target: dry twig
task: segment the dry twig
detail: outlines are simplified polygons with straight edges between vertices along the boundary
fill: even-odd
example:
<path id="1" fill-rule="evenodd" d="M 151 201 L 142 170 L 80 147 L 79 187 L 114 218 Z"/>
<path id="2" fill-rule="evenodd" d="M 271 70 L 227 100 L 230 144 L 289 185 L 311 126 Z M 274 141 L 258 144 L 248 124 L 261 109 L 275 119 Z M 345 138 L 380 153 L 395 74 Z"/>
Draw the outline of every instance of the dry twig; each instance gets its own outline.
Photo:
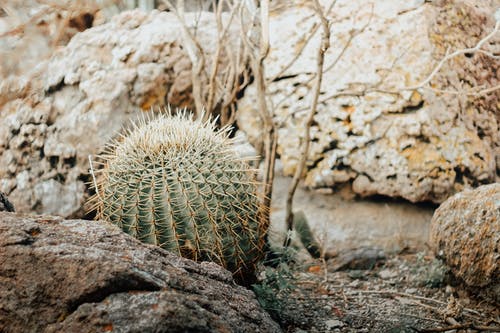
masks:
<path id="1" fill-rule="evenodd" d="M 253 5 L 250 1 L 245 3 L 241 8 L 240 13 L 242 38 L 250 57 L 250 61 L 257 91 L 258 105 L 259 115 L 263 122 L 264 128 L 264 168 L 262 201 L 263 203 L 263 217 L 266 227 L 270 222 L 270 210 L 272 198 L 277 141 L 277 133 L 273 118 L 273 112 L 268 107 L 266 99 L 266 89 L 264 61 L 269 52 L 269 0 L 260 0 L 260 9 Z M 255 37 L 255 31 L 248 30 L 248 26 L 257 25 L 257 21 L 260 25 L 260 34 Z M 252 20 L 248 23 L 245 22 L 246 13 Z M 257 41 L 252 40 L 252 37 L 257 38 Z"/>
<path id="2" fill-rule="evenodd" d="M 238 1 L 233 2 L 228 0 L 216 2 L 212 0 L 212 5 L 214 12 L 214 18 L 217 30 L 216 45 L 215 51 L 211 54 L 211 58 L 207 59 L 208 52 L 204 48 L 197 35 L 201 12 L 197 13 L 194 22 L 194 27 L 187 22 L 184 12 L 184 1 L 177 0 L 177 7 L 168 0 L 162 0 L 163 4 L 174 14 L 181 24 L 183 33 L 183 40 L 186 51 L 192 64 L 191 72 L 192 92 L 197 116 L 202 116 L 207 119 L 215 114 L 216 108 L 220 113 L 220 122 L 222 126 L 234 123 L 234 105 L 238 92 L 249 82 L 245 67 L 247 61 L 239 46 L 235 49 L 230 40 L 229 32 L 242 3 Z M 223 18 L 223 8 L 229 8 L 229 14 Z M 225 66 L 221 66 L 223 56 L 227 59 Z M 211 67 L 207 69 L 207 61 Z"/>
<path id="3" fill-rule="evenodd" d="M 473 323 L 465 323 L 463 324 L 456 324 L 444 327 L 431 328 L 423 329 L 419 329 L 418 332 L 424 333 L 441 332 L 445 332 L 455 330 L 461 330 L 470 329 L 475 330 L 481 332 L 487 332 L 485 331 L 492 332 L 500 332 L 500 326 L 493 326 L 477 325 Z"/>
<path id="4" fill-rule="evenodd" d="M 443 306 L 447 306 L 449 304 L 446 302 L 444 302 L 436 299 L 405 293 L 395 291 L 385 290 L 356 290 L 355 293 L 364 294 L 385 294 L 390 295 L 393 297 L 395 296 L 411 298 L 424 301 L 431 302 L 439 304 Z M 481 316 L 482 315 L 478 312 L 472 309 L 467 308 L 463 308 L 464 311 L 473 314 L 477 316 Z"/>
<path id="5" fill-rule="evenodd" d="M 473 53 L 477 52 L 482 53 L 494 59 L 500 59 L 500 57 L 495 55 L 480 48 L 495 35 L 500 29 L 500 21 L 497 21 L 493 30 L 486 36 L 477 43 L 474 47 L 457 50 L 450 54 L 447 51 L 445 56 L 441 59 L 439 63 L 427 77 L 427 78 L 422 81 L 418 84 L 413 86 L 403 88 L 400 90 L 414 90 L 425 87 L 439 71 L 446 62 L 455 57 L 462 54 Z"/>
<path id="6" fill-rule="evenodd" d="M 322 36 L 320 48 L 318 49 L 317 64 L 317 74 L 311 107 L 305 124 L 304 142 L 302 148 L 301 157 L 296 169 L 292 182 L 287 193 L 286 210 L 286 218 L 285 216 L 288 231 L 292 231 L 294 215 L 292 210 L 293 208 L 293 198 L 304 169 L 308 155 L 310 143 L 310 129 L 312 125 L 314 116 L 316 112 L 321 86 L 323 74 L 324 58 L 326 52 L 330 46 L 330 30 L 329 23 L 318 0 L 313 0 L 314 10 L 321 20 L 322 32 Z M 286 236 L 284 246 L 288 246 L 290 242 L 290 238 Z"/>

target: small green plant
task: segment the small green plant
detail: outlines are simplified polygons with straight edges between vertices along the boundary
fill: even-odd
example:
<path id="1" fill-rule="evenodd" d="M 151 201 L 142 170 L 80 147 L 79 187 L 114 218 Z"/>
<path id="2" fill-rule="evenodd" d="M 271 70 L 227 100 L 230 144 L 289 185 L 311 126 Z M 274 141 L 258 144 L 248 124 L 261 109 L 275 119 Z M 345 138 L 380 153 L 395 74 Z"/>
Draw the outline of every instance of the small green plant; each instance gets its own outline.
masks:
<path id="1" fill-rule="evenodd" d="M 149 121 L 145 119 L 136 123 L 122 139 L 109 146 L 103 158 L 105 162 L 96 185 L 96 195 L 92 198 L 98 218 L 115 224 L 127 233 L 146 243 L 154 244 L 185 257 L 198 261 L 213 261 L 233 272 L 236 278 L 242 281 L 253 275 L 257 264 L 262 258 L 268 224 L 262 217 L 262 206 L 257 194 L 258 185 L 255 180 L 255 170 L 251 169 L 247 161 L 238 157 L 231 146 L 227 128 L 216 131 L 214 122 L 195 120 L 185 112 L 179 112 L 176 116 L 164 115 Z"/>
<path id="2" fill-rule="evenodd" d="M 296 287 L 294 283 L 295 279 L 290 268 L 289 264 L 293 263 L 295 255 L 294 250 L 289 247 L 284 247 L 282 252 L 274 250 L 276 262 L 272 263 L 274 267 L 265 267 L 262 273 L 262 277 L 259 283 L 251 285 L 260 305 L 278 322 L 282 322 L 281 317 L 285 304 L 284 304 L 288 297 Z"/>

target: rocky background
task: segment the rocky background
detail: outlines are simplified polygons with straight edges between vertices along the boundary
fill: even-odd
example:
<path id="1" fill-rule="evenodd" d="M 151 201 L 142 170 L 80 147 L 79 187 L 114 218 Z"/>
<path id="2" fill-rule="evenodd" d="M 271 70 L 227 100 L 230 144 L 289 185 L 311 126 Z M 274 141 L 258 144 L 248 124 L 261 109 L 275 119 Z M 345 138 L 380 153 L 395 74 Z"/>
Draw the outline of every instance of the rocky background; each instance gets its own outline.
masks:
<path id="1" fill-rule="evenodd" d="M 494 182 L 500 170 L 499 91 L 481 96 L 468 96 L 460 92 L 479 87 L 498 85 L 498 62 L 481 53 L 451 59 L 431 82 L 433 89 L 403 90 L 424 79 L 448 49 L 471 47 L 493 29 L 494 1 L 483 1 L 479 7 L 467 1 L 424 2 L 385 2 L 370 6 L 340 0 L 330 18 L 333 44 L 326 56 L 326 69 L 320 101 L 312 130 L 312 148 L 307 163 L 306 185 L 315 188 L 329 188 L 347 184 L 360 196 L 382 195 L 416 202 L 429 201 L 438 203 L 460 190 Z M 1 82 L 0 119 L 0 191 L 6 192 L 20 211 L 82 217 L 90 183 L 88 156 L 97 154 L 134 117 L 153 106 L 193 106 L 191 91 L 191 64 L 181 41 L 181 26 L 171 13 L 154 11 L 148 14 L 137 10 L 121 14 L 74 36 L 66 46 L 57 48 L 50 58 L 21 76 L 9 75 Z M 299 3 L 294 6 L 277 6 L 271 16 L 271 53 L 266 61 L 269 97 L 274 106 L 279 132 L 278 152 L 286 175 L 292 174 L 298 161 L 303 119 L 310 101 L 310 92 L 315 63 L 315 52 L 303 52 L 290 67 L 286 67 L 304 45 L 306 50 L 318 47 L 319 33 L 309 40 L 303 39 L 314 23 L 313 13 Z M 238 102 L 238 126 L 259 151 L 261 121 L 256 113 L 255 90 L 251 84 Z M 212 14 L 206 12 L 196 20 L 204 27 L 198 31 L 198 37 L 207 50 L 211 50 L 216 29 Z M 496 36 L 484 47 L 494 53 L 498 52 L 499 40 Z M 66 31 L 74 35 L 75 29 L 70 25 Z M 460 93 L 445 94 L 442 89 Z M 342 51 L 350 39 L 350 47 Z M 332 66 L 341 52 L 343 56 Z"/>
<path id="2" fill-rule="evenodd" d="M 169 104 L 180 107 L 193 106 L 191 94 L 191 65 L 181 44 L 181 29 L 177 19 L 172 14 L 158 11 L 148 14 L 138 10 L 116 16 L 108 23 L 86 31 L 74 37 L 68 45 L 53 55 L 46 65 L 46 71 L 29 84 L 37 87 L 30 96 L 11 100 L 1 106 L 0 144 L 2 169 L 0 190 L 6 192 L 21 212 L 33 212 L 69 216 L 83 216 L 83 206 L 87 196 L 90 179 L 88 155 L 101 152 L 105 144 L 118 135 L 129 119 L 134 119 L 144 111 Z M 208 28 L 199 35 L 208 39 L 215 34 L 214 21 L 206 19 L 201 22 Z"/>
<path id="3" fill-rule="evenodd" d="M 318 109 L 311 132 L 311 151 L 307 161 L 306 185 L 314 188 L 331 187 L 346 183 L 352 184 L 352 191 L 362 196 L 380 195 L 403 198 L 412 202 L 430 201 L 439 203 L 457 191 L 495 181 L 500 171 L 500 94 L 499 90 L 484 96 L 468 96 L 459 92 L 482 86 L 493 87 L 500 83 L 499 62 L 483 54 L 474 54 L 449 61 L 431 82 L 432 89 L 404 90 L 424 80 L 448 50 L 473 47 L 493 29 L 495 20 L 491 13 L 498 7 L 498 2 L 449 1 L 433 2 L 413 1 L 382 1 L 372 5 L 349 1 L 338 1 L 331 17 L 332 45 L 326 55 L 323 82 Z M 277 11 L 271 21 L 270 32 L 272 49 L 267 60 L 268 93 L 275 110 L 280 136 L 278 147 L 285 173 L 292 176 L 300 157 L 300 147 L 303 140 L 303 125 L 311 100 L 316 61 L 316 52 L 303 52 L 290 67 L 286 68 L 304 44 L 306 50 L 318 48 L 320 40 L 319 33 L 308 41 L 306 32 L 312 30 L 315 23 L 313 11 L 298 7 Z M 261 144 L 260 122 L 254 106 L 256 102 L 255 90 L 249 87 L 239 105 L 239 125 L 256 145 Z M 494 54 L 500 51 L 500 39 L 498 33 L 487 46 Z M 459 91 L 447 95 L 439 91 Z M 350 47 L 343 49 L 351 39 Z"/>
<path id="4" fill-rule="evenodd" d="M 120 331 L 127 327 L 140 331 L 157 328 L 220 331 L 279 331 L 279 327 L 258 305 L 253 293 L 235 285 L 229 273 L 211 264 L 196 264 L 134 241 L 109 225 L 70 218 L 93 218 L 85 204 L 91 192 L 90 162 L 136 118 L 165 106 L 194 108 L 192 68 L 178 18 L 163 10 L 120 11 L 149 1 L 72 2 L 75 7 L 58 8 L 32 1 L 12 1 L 0 7 L 0 210 L 16 211 L 22 214 L 0 213 L 0 300 L 0 326 L 0 331 Z M 334 276 L 355 295 L 381 288 L 409 296 L 413 292 L 411 273 L 421 268 L 408 268 L 399 256 L 393 265 L 379 249 L 343 254 L 345 248 L 370 244 L 382 245 L 400 255 L 427 249 L 429 227 L 431 250 L 472 295 L 499 303 L 500 231 L 500 89 L 477 95 L 477 91 L 500 85 L 499 60 L 479 51 L 448 60 L 425 88 L 406 89 L 423 82 L 448 51 L 472 47 L 494 29 L 499 0 L 385 1 L 366 2 L 339 0 L 329 16 L 333 43 L 327 53 L 320 101 L 309 138 L 312 144 L 304 177 L 305 188 L 321 190 L 310 192 L 300 189 L 296 206 L 309 216 L 313 230 L 324 244 L 332 261 L 312 264 L 295 275 L 306 286 L 324 265 L 325 278 L 320 279 L 308 302 L 302 303 L 286 318 L 275 316 L 282 326 L 298 327 L 350 332 L 349 327 L 366 327 L 387 318 L 383 309 L 373 318 L 365 305 L 395 307 L 381 298 L 358 300 L 359 312 L 352 312 L 352 301 L 327 276 L 348 266 L 350 272 Z M 306 1 L 272 1 L 270 24 L 271 50 L 265 61 L 267 96 L 279 131 L 278 152 L 280 158 L 273 207 L 273 232 L 282 236 L 283 209 L 279 200 L 286 196 L 287 179 L 296 169 L 303 141 L 303 124 L 311 99 L 320 33 L 310 36 L 317 22 Z M 238 93 L 236 130 L 250 155 L 262 153 L 262 119 L 258 117 L 255 83 L 251 83 Z M 199 27 L 197 35 L 209 57 L 215 50 L 217 27 L 212 13 L 185 14 L 190 28 Z M 446 280 L 432 270 L 432 281 L 438 280 L 440 303 L 452 307 L 455 289 L 445 289 Z M 500 51 L 500 32 L 481 47 L 496 56 Z M 474 320 L 491 323 L 486 316 L 499 316 L 498 311 L 480 308 Z M 237 24 L 228 31 L 230 48 L 237 49 L 239 33 Z M 308 321 L 309 312 L 322 315 L 320 324 Z M 381 324 L 379 332 L 387 332 L 396 326 Z M 371 274 L 385 281 L 383 285 L 372 283 Z M 249 65 L 240 75 L 252 78 Z M 435 261 L 426 261 L 424 266 L 433 270 Z M 60 217 L 32 217 L 35 213 Z M 407 324 L 432 325 L 433 321 Z M 196 0 L 187 8 L 199 8 Z M 323 304 L 329 297 L 337 303 Z M 224 70 L 226 58 L 219 65 Z M 436 290 L 425 293 L 430 298 Z"/>

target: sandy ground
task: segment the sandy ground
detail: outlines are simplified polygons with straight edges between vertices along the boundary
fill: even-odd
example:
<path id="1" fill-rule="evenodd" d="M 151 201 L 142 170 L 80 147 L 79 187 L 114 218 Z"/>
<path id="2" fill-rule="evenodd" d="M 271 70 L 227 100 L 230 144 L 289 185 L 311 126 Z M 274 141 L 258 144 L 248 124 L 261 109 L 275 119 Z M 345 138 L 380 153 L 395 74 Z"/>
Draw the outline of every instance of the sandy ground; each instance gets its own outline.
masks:
<path id="1" fill-rule="evenodd" d="M 295 238 L 291 245 L 296 250 L 290 260 L 282 258 L 278 268 L 267 267 L 261 275 L 268 296 L 263 296 L 264 305 L 281 325 L 285 332 L 387 332 L 391 333 L 418 332 L 483 332 L 478 328 L 485 328 L 490 332 L 500 332 L 500 311 L 498 307 L 478 298 L 453 279 L 444 265 L 434 257 L 427 244 L 430 221 L 436 206 L 428 204 L 413 204 L 388 198 L 368 199 L 354 198 L 351 192 L 325 193 L 298 187 L 294 203 L 294 210 L 304 212 L 317 239 L 331 258 L 321 259 L 312 259 Z M 290 178 L 284 177 L 279 172 L 274 184 L 272 212 L 271 241 L 276 245 L 282 244 L 285 233 L 285 204 Z"/>

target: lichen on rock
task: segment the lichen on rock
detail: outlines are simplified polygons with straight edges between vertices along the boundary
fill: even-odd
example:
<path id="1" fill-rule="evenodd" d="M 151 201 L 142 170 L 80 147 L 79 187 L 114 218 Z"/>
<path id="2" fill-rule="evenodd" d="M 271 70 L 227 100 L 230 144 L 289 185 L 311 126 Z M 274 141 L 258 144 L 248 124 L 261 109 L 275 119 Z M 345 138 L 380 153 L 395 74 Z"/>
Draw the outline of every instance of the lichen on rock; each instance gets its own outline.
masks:
<path id="1" fill-rule="evenodd" d="M 470 96 L 461 92 L 480 87 L 493 87 L 499 84 L 499 62 L 481 53 L 452 58 L 429 84 L 433 89 L 403 90 L 423 81 L 443 57 L 447 49 L 454 50 L 474 46 L 494 28 L 494 1 L 485 1 L 480 4 L 462 0 L 435 2 L 414 1 L 410 2 L 392 1 L 376 2 L 373 6 L 345 0 L 337 2 L 331 16 L 332 45 L 326 54 L 325 69 L 319 103 L 311 131 L 311 147 L 307 162 L 306 186 L 317 188 L 351 184 L 354 192 L 361 196 L 380 195 L 403 198 L 412 202 L 429 201 L 439 203 L 457 191 L 493 182 L 500 171 L 500 121 L 498 109 L 500 98 L 498 90 L 482 96 Z M 305 35 L 317 23 L 313 11 L 303 1 L 295 0 L 295 6 L 282 7 L 271 15 L 270 24 L 271 47 L 269 56 L 266 60 L 269 97 L 275 107 L 275 120 L 279 127 L 278 151 L 287 175 L 293 174 L 300 158 L 300 147 L 303 140 L 303 123 L 311 102 L 312 82 L 316 68 L 316 53 L 320 40 L 319 32 L 308 42 Z M 256 89 L 250 85 L 238 105 L 239 126 L 257 147 L 262 145 L 260 121 L 255 107 Z M 498 48 L 498 36 L 482 46 L 494 53 Z M 281 72 L 294 58 L 304 43 L 308 43 L 303 52 L 289 68 Z M 352 42 L 337 62 L 337 58 L 352 36 Z M 459 93 L 443 93 L 439 90 L 454 91 Z"/>
<path id="2" fill-rule="evenodd" d="M 500 183 L 481 186 L 474 190 L 466 190 L 455 195 L 447 200 L 436 210 L 431 223 L 430 239 L 434 251 L 438 257 L 442 258 L 451 269 L 452 273 L 470 287 L 480 289 L 483 295 L 500 303 Z"/>

